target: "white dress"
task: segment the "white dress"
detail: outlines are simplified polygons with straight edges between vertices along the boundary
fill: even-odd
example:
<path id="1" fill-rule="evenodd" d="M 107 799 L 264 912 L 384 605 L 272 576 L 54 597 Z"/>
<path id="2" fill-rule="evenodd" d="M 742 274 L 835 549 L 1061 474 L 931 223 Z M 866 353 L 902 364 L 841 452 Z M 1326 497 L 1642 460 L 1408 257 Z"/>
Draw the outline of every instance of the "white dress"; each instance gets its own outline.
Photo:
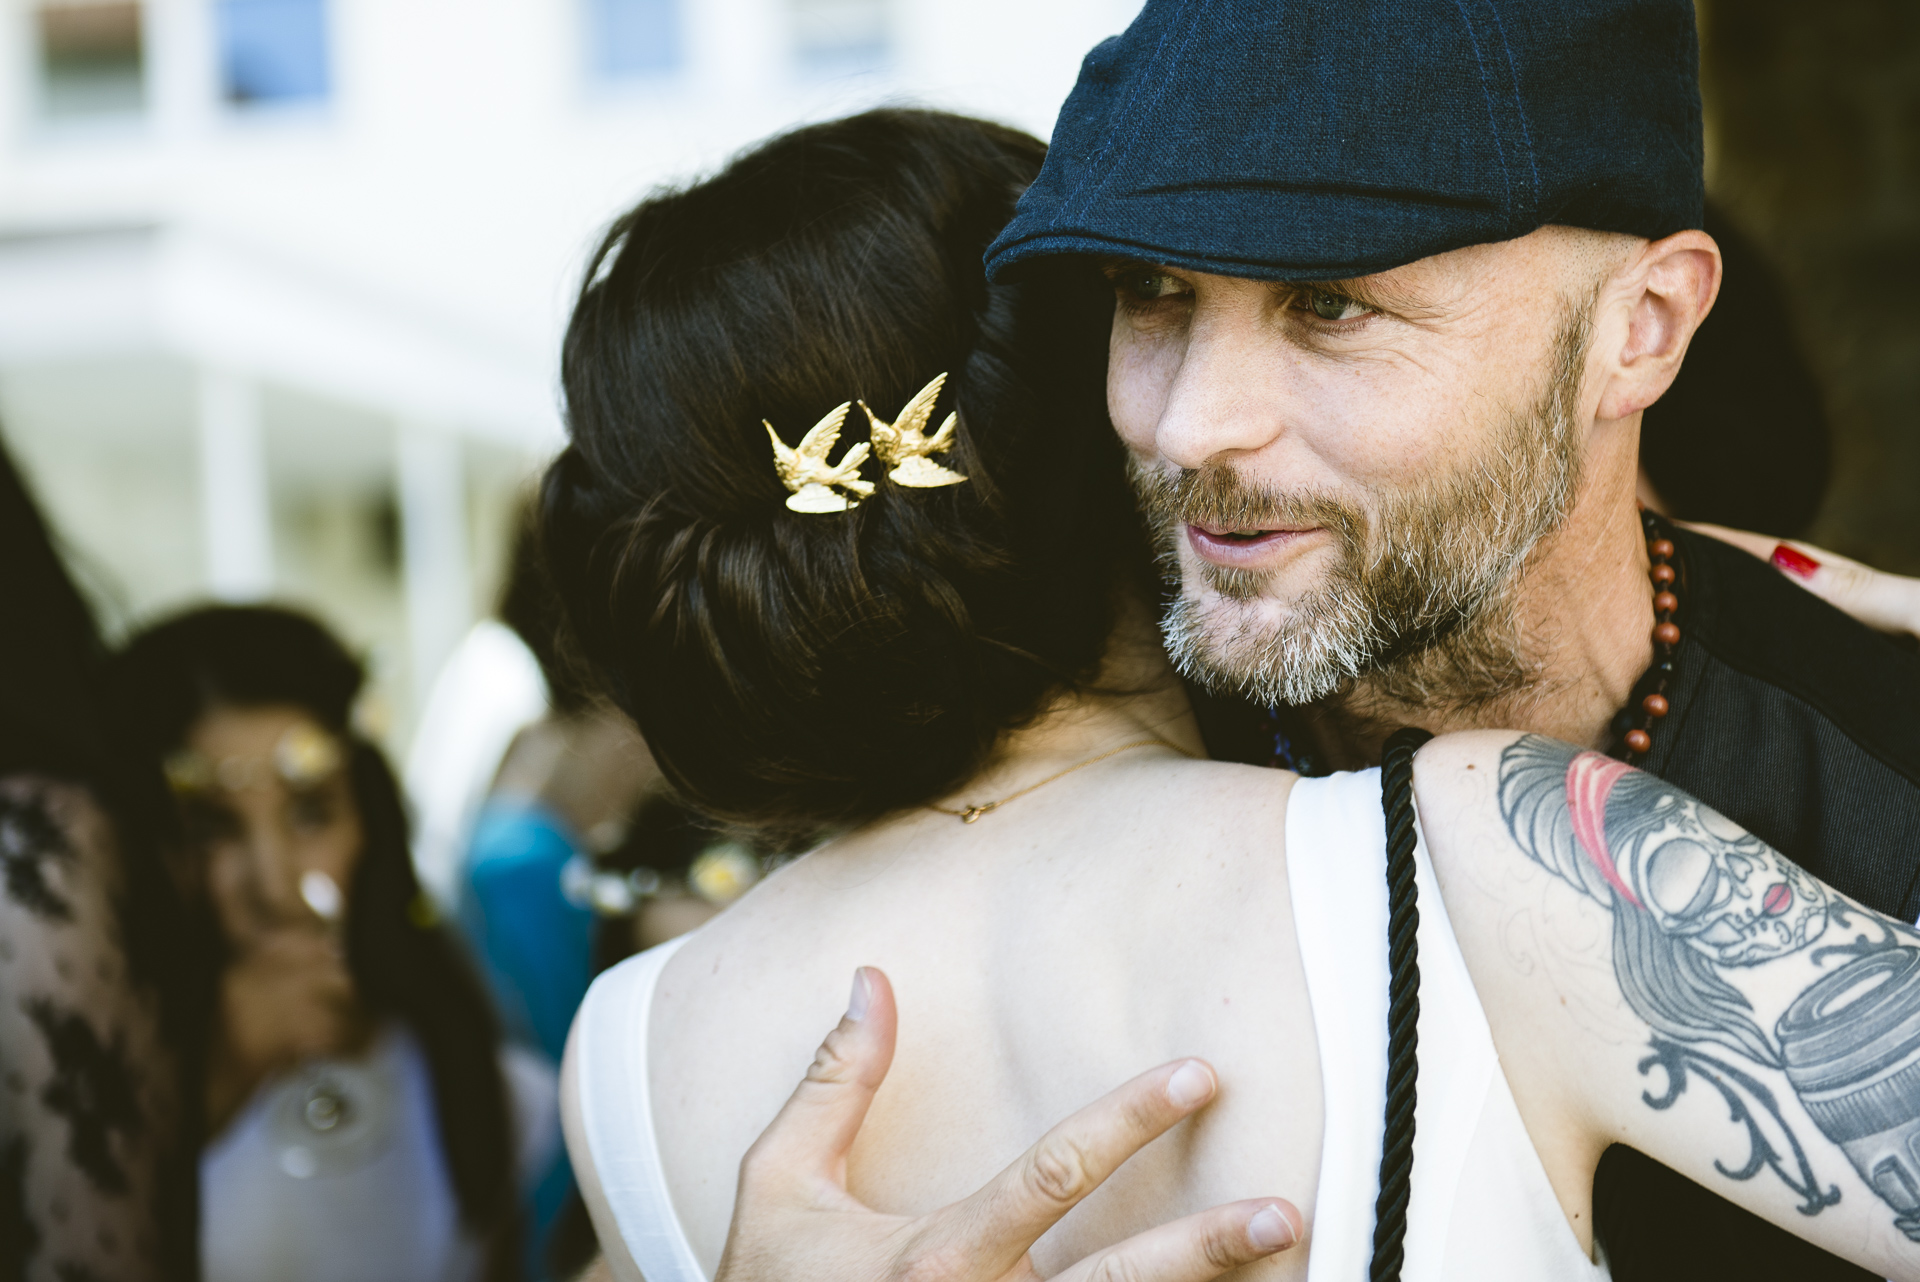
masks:
<path id="1" fill-rule="evenodd" d="M 390 1023 L 364 1057 L 352 1060 L 314 1060 L 263 1085 L 200 1157 L 203 1277 L 211 1282 L 476 1282 L 485 1264 L 481 1245 L 463 1224 L 442 1151 L 430 1072 L 420 1045 L 403 1026 Z M 499 1056 L 515 1124 L 516 1162 L 521 1184 L 553 1158 L 558 1140 L 557 1079 L 548 1061 L 519 1047 L 505 1047 Z"/>
<path id="2" fill-rule="evenodd" d="M 1609 1275 L 1580 1248 L 1520 1119 L 1422 844 L 1418 857 L 1420 993 L 1418 1094 L 1413 1178 L 1402 1276 L 1408 1282 L 1601 1282 Z M 1300 781 L 1290 796 L 1287 824 L 1290 887 L 1321 1057 L 1325 1119 L 1323 1149 L 1310 1245 L 1309 1282 L 1360 1282 L 1368 1273 L 1384 1124 L 1387 998 L 1385 844 L 1378 770 Z M 647 1068 L 648 1017 L 657 977 L 684 937 L 622 963 L 595 982 L 577 1019 L 579 1105 L 591 1158 L 621 1235 L 648 1282 L 707 1282 L 672 1205 L 654 1134 Z M 1361 938 L 1379 941 L 1373 948 L 1354 948 Z"/>

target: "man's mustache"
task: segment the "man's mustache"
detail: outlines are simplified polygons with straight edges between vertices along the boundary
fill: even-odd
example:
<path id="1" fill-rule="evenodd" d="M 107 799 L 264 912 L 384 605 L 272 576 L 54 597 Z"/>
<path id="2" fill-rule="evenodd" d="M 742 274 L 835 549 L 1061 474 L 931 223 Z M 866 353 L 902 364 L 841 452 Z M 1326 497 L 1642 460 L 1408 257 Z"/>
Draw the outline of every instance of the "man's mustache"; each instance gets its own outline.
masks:
<path id="1" fill-rule="evenodd" d="M 1362 540 L 1367 523 L 1364 514 L 1332 495 L 1281 491 L 1244 480 L 1230 464 L 1210 463 L 1198 469 L 1155 470 L 1129 456 L 1127 469 L 1142 511 L 1158 525 L 1191 524 L 1221 529 L 1328 528 L 1350 546 Z"/>

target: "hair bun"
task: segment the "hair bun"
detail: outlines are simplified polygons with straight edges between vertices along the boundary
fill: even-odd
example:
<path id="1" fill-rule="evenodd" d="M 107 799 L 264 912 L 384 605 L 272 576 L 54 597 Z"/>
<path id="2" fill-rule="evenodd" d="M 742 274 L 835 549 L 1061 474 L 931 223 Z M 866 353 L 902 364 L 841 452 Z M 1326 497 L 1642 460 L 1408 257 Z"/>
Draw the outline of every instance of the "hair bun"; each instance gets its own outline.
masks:
<path id="1" fill-rule="evenodd" d="M 639 726 L 665 771 L 695 805 L 782 845 L 934 798 L 975 773 L 1000 736 L 1099 665 L 1117 573 L 1147 564 L 1102 395 L 1109 293 L 1091 273 L 989 288 L 980 256 L 1045 154 L 1038 141 L 996 125 L 928 111 L 879 111 L 790 133 L 749 152 L 708 183 L 646 201 L 616 222 L 589 270 L 568 332 L 563 364 L 572 442 L 546 476 L 542 513 L 548 554 L 580 654 Z M 897 423 L 852 413 L 823 456 L 840 465 L 868 445 L 899 460 L 830 491 L 860 500 L 832 514 L 791 510 L 797 490 L 772 464 L 764 420 L 781 439 L 847 400 L 889 409 Z M 936 401 L 952 416 L 923 436 Z"/>

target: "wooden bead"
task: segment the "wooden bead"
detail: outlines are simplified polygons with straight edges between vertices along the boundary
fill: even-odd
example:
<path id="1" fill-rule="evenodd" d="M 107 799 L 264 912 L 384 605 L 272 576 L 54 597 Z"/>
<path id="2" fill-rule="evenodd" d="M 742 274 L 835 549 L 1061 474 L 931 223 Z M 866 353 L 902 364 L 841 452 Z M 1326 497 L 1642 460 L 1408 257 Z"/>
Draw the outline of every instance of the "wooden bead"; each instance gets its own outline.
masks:
<path id="1" fill-rule="evenodd" d="M 1663 591 L 1653 597 L 1653 608 L 1660 613 L 1671 613 L 1678 608 L 1678 597 L 1671 592 Z"/>
<path id="2" fill-rule="evenodd" d="M 1662 564 L 1653 567 L 1650 574 L 1652 581 L 1662 587 L 1672 584 L 1675 578 L 1675 571 L 1670 565 Z"/>
<path id="3" fill-rule="evenodd" d="M 1674 624 L 1670 622 L 1665 622 L 1657 625 L 1653 632 L 1654 640 L 1661 644 L 1668 645 L 1675 645 L 1680 639 L 1680 629 Z"/>
<path id="4" fill-rule="evenodd" d="M 1675 551 L 1674 546 L 1670 540 L 1662 538 L 1649 542 L 1649 552 L 1654 558 L 1665 559 L 1671 557 Z"/>
<path id="5" fill-rule="evenodd" d="M 1658 693 L 1651 693 L 1643 699 L 1642 706 L 1649 714 L 1656 718 L 1664 717 L 1670 711 L 1670 704 L 1666 697 Z"/>
<path id="6" fill-rule="evenodd" d="M 1651 746 L 1651 738 L 1645 730 L 1635 729 L 1629 731 L 1624 738 L 1627 746 L 1633 753 L 1645 753 Z"/>

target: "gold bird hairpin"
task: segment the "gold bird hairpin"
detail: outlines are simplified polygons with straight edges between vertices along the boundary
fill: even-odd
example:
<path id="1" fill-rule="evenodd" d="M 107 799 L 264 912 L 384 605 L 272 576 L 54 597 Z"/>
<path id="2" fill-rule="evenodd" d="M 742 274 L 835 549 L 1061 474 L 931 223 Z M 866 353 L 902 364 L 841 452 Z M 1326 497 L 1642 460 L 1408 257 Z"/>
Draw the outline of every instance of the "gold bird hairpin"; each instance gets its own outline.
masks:
<path id="1" fill-rule="evenodd" d="M 798 513 L 829 513 L 849 510 L 874 492 L 874 484 L 860 478 L 859 470 L 870 454 L 870 444 L 863 442 L 850 447 L 837 465 L 828 464 L 827 456 L 838 442 L 844 421 L 849 413 L 852 403 L 842 403 L 815 424 L 796 447 L 787 447 L 769 421 L 762 419 L 773 446 L 777 474 L 790 493 L 785 506 Z"/>
<path id="2" fill-rule="evenodd" d="M 947 376 L 943 371 L 911 399 L 892 424 L 877 417 L 864 401 L 858 402 L 870 421 L 871 442 L 880 460 L 891 467 L 889 478 L 897 485 L 916 488 L 935 488 L 967 482 L 968 477 L 932 461 L 929 455 L 947 452 L 953 444 L 958 414 L 950 413 L 932 438 L 924 435 Z"/>

